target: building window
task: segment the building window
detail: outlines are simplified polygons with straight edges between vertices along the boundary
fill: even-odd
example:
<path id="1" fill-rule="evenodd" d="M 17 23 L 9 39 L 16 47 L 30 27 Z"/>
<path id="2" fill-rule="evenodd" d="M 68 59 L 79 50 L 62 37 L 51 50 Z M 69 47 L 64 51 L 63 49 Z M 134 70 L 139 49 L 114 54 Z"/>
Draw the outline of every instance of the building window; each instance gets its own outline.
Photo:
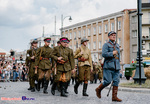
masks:
<path id="1" fill-rule="evenodd" d="M 118 43 L 120 47 L 121 45 L 121 38 L 118 38 Z"/>
<path id="2" fill-rule="evenodd" d="M 137 52 L 137 45 L 132 45 L 132 52 Z"/>
<path id="3" fill-rule="evenodd" d="M 88 32 L 88 36 L 92 35 L 91 34 L 91 29 L 89 27 Z"/>
<path id="4" fill-rule="evenodd" d="M 85 37 L 86 36 L 85 29 L 83 31 L 83 36 Z"/>
<path id="5" fill-rule="evenodd" d="M 74 52 L 76 49 L 76 45 L 74 45 Z"/>
<path id="6" fill-rule="evenodd" d="M 76 41 L 76 32 L 74 32 L 74 38 Z"/>
<path id="7" fill-rule="evenodd" d="M 111 23 L 111 31 L 114 31 L 114 23 Z"/>
<path id="8" fill-rule="evenodd" d="M 137 37 L 137 30 L 133 30 L 132 33 L 132 37 Z"/>
<path id="9" fill-rule="evenodd" d="M 72 39 L 72 33 L 70 33 L 70 39 Z"/>
<path id="10" fill-rule="evenodd" d="M 150 36 L 150 27 L 149 29 L 149 38 Z"/>
<path id="11" fill-rule="evenodd" d="M 96 42 L 94 42 L 93 45 L 93 49 L 96 49 Z"/>
<path id="12" fill-rule="evenodd" d="M 81 36 L 81 31 L 78 31 L 79 35 L 78 37 L 80 38 Z"/>
<path id="13" fill-rule="evenodd" d="M 99 59 L 102 59 L 102 54 L 99 54 Z"/>
<path id="14" fill-rule="evenodd" d="M 102 30 L 100 25 L 99 28 L 99 34 L 101 34 L 101 30 Z"/>
<path id="15" fill-rule="evenodd" d="M 109 25 L 105 24 L 105 32 L 108 32 L 108 26 Z"/>
<path id="16" fill-rule="evenodd" d="M 66 37 L 68 37 L 68 34 L 66 34 Z"/>
<path id="17" fill-rule="evenodd" d="M 96 27 L 93 27 L 93 35 L 96 35 Z"/>
<path id="18" fill-rule="evenodd" d="M 137 16 L 132 16 L 132 23 L 136 23 L 137 21 Z"/>
<path id="19" fill-rule="evenodd" d="M 99 49 L 101 49 L 101 41 L 99 41 Z"/>
<path id="20" fill-rule="evenodd" d="M 118 30 L 121 30 L 121 21 L 118 21 Z"/>
<path id="21" fill-rule="evenodd" d="M 150 23 L 150 11 L 149 14 L 149 19 L 148 17 L 149 21 L 149 25 Z"/>
<path id="22" fill-rule="evenodd" d="M 91 48 L 90 43 L 89 41 L 88 43 L 88 48 L 90 49 Z"/>

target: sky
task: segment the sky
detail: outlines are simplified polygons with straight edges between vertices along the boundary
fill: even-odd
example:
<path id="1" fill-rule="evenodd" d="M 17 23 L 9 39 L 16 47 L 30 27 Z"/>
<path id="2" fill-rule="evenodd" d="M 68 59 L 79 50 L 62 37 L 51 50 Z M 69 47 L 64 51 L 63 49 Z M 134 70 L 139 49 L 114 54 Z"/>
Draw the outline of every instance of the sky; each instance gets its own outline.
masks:
<path id="1" fill-rule="evenodd" d="M 3 50 L 10 51 L 10 49 L 12 49 L 18 52 L 22 51 L 27 50 L 30 39 L 34 39 L 42 36 L 43 32 L 43 25 L 44 27 L 44 34 L 54 34 L 55 32 L 55 15 L 56 17 L 56 34 L 58 35 L 60 34 L 61 22 L 61 15 L 63 14 L 64 17 L 69 16 L 73 17 L 71 23 L 68 19 L 70 18 L 65 18 L 64 23 L 63 22 L 64 27 L 88 20 L 92 19 L 106 15 L 117 12 L 121 11 L 124 9 L 136 9 L 137 7 L 137 0 L 0 0 L 0 48 L 5 49 Z"/>

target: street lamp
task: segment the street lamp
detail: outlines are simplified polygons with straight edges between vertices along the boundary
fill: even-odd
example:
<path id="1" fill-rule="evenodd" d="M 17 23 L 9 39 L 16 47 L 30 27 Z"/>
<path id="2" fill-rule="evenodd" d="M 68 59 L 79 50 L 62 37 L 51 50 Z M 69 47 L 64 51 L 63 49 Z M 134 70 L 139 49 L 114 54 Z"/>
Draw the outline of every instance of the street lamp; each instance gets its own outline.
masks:
<path id="1" fill-rule="evenodd" d="M 63 22 L 65 18 L 69 17 L 69 21 L 71 22 L 72 20 L 71 16 L 62 17 L 64 16 L 62 14 L 61 16 L 61 36 L 62 38 L 63 28 Z"/>
<path id="2" fill-rule="evenodd" d="M 138 14 L 137 12 L 138 18 L 138 46 L 137 59 L 136 57 L 137 62 L 136 67 L 136 71 L 135 75 L 133 79 L 134 79 L 134 83 L 139 83 L 141 85 L 143 82 L 144 84 L 146 79 L 145 74 L 143 69 L 143 65 L 142 60 L 143 60 L 142 55 L 142 50 L 141 52 L 142 46 L 142 39 L 141 41 L 142 35 L 142 19 L 141 4 L 141 0 L 137 0 L 138 4 Z"/>

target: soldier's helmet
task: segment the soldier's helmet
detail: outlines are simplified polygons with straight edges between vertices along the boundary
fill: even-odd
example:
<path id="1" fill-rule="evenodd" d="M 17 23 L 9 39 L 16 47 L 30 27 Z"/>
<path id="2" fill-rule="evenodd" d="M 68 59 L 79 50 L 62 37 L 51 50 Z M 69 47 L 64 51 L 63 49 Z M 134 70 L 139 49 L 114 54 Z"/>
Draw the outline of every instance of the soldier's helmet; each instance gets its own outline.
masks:
<path id="1" fill-rule="evenodd" d="M 86 41 L 90 41 L 86 38 L 82 38 L 81 40 L 81 44 Z"/>
<path id="2" fill-rule="evenodd" d="M 111 30 L 108 34 L 108 36 L 113 35 L 111 34 L 116 34 L 116 32 L 112 31 Z"/>
<path id="3" fill-rule="evenodd" d="M 38 43 L 38 41 L 39 40 L 35 39 L 32 41 L 32 45 L 34 43 Z"/>
<path id="4" fill-rule="evenodd" d="M 71 41 L 66 37 L 62 37 L 61 39 L 60 37 L 60 42 L 64 42 L 69 43 Z"/>
<path id="5" fill-rule="evenodd" d="M 50 37 L 46 37 L 45 39 L 44 37 L 44 41 L 48 42 L 49 44 L 51 40 L 51 38 Z"/>

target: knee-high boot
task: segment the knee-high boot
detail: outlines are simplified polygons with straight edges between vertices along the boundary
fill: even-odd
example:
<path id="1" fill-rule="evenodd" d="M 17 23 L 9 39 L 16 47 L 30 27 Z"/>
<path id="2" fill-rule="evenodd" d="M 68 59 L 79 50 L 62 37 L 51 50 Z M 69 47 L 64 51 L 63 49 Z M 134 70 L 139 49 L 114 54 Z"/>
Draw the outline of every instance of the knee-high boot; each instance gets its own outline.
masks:
<path id="1" fill-rule="evenodd" d="M 44 80 L 44 87 L 43 92 L 44 94 L 48 94 L 47 90 L 49 81 L 48 80 Z"/>
<path id="2" fill-rule="evenodd" d="M 83 96 L 90 96 L 86 93 L 88 84 L 86 83 L 84 83 L 83 88 Z"/>
<path id="3" fill-rule="evenodd" d="M 77 95 L 78 93 L 78 88 L 80 84 L 81 83 L 77 81 L 74 87 L 74 91 Z"/>
<path id="4" fill-rule="evenodd" d="M 57 84 L 56 82 L 53 82 L 51 89 L 52 96 L 53 95 L 55 95 L 55 91 Z"/>
<path id="5" fill-rule="evenodd" d="M 67 97 L 67 95 L 65 93 L 65 87 L 67 83 L 68 82 L 61 82 L 61 96 L 63 97 Z"/>
<path id="6" fill-rule="evenodd" d="M 112 95 L 112 101 L 114 101 L 121 102 L 122 100 L 117 97 L 118 87 L 119 86 L 113 86 Z"/>
<path id="7" fill-rule="evenodd" d="M 103 89 L 104 88 L 105 88 L 102 83 L 95 89 L 97 97 L 100 98 L 101 98 L 101 92 Z"/>

